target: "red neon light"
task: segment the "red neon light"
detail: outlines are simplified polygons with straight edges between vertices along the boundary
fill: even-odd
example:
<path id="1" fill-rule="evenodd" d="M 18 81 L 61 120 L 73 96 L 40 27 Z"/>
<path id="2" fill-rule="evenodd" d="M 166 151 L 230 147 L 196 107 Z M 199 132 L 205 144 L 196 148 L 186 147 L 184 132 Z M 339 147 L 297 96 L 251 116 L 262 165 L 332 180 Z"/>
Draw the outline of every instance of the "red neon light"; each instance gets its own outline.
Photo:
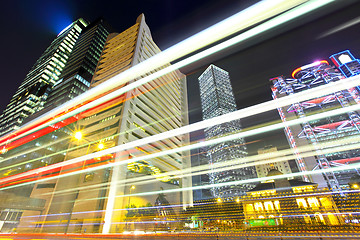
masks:
<path id="1" fill-rule="evenodd" d="M 66 126 L 76 121 L 84 118 L 93 114 L 93 112 L 101 110 L 121 103 L 125 100 L 124 99 L 125 94 L 122 95 L 99 105 L 89 109 L 83 112 L 66 119 L 55 124 L 44 128 L 40 130 L 29 135 L 25 136 L 10 143 L 6 145 L 6 150 L 10 150 L 17 147 L 43 136 L 65 126 Z M 35 128 L 36 126 L 32 127 Z M 26 129 L 29 130 L 31 129 Z"/>
<path id="2" fill-rule="evenodd" d="M 295 76 L 299 71 L 304 70 L 311 67 L 317 66 L 323 63 L 327 64 L 328 65 L 329 65 L 328 61 L 324 60 L 320 60 L 322 61 L 317 61 L 311 64 L 306 65 L 298 68 L 294 70 L 291 76 L 294 78 L 295 78 Z"/>
<path id="3" fill-rule="evenodd" d="M 339 126 L 348 121 L 346 120 L 344 121 L 336 122 L 332 123 L 319 126 L 315 127 L 317 128 L 328 129 L 335 129 Z"/>
<path id="4" fill-rule="evenodd" d="M 349 162 L 360 161 L 360 157 L 356 157 L 352 158 L 349 158 L 336 160 L 330 161 L 333 162 L 338 163 L 345 164 Z"/>

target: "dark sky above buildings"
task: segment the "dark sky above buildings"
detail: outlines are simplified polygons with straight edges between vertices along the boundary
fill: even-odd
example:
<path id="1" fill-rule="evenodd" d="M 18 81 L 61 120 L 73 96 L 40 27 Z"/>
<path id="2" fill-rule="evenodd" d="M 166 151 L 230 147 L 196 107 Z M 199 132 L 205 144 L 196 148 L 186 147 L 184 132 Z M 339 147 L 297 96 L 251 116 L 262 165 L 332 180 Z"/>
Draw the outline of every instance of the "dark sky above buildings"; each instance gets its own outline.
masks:
<path id="1" fill-rule="evenodd" d="M 0 112 L 4 109 L 29 70 L 45 49 L 62 29 L 78 18 L 83 17 L 91 22 L 101 16 L 111 24 L 116 32 L 120 32 L 133 25 L 138 15 L 144 13 L 154 39 L 162 50 L 238 12 L 257 1 L 253 0 L 152 0 L 113 1 L 105 0 L 98 1 L 86 0 L 15 0 L 2 2 L 0 18 L 2 24 L 0 41 L 1 65 Z M 239 109 L 271 99 L 269 79 L 280 75 L 289 75 L 296 68 L 320 59 L 327 59 L 331 54 L 348 49 L 356 56 L 360 58 L 360 21 L 359 17 L 360 1 L 345 0 L 339 1 L 333 6 L 302 18 L 275 31 L 261 35 L 231 50 L 182 69 L 188 76 L 190 121 L 201 120 L 201 114 L 197 78 L 209 64 L 213 63 L 229 72 L 231 77 L 233 88 Z M 270 120 L 277 118 L 276 114 L 271 113 L 242 121 L 244 125 Z"/>
<path id="2" fill-rule="evenodd" d="M 155 41 L 163 50 L 168 47 L 245 8 L 255 1 L 215 0 L 198 0 L 194 1 L 186 0 L 177 1 L 173 0 L 133 0 L 129 1 L 115 0 L 16 0 L 2 2 L 0 20 L 2 24 L 0 41 L 1 59 L 1 81 L 3 86 L 0 90 L 0 111 L 2 111 L 32 66 L 59 32 L 75 20 L 82 17 L 91 22 L 100 17 L 108 21 L 115 31 L 121 32 L 134 24 L 138 15 L 144 12 L 146 21 L 152 32 Z"/>

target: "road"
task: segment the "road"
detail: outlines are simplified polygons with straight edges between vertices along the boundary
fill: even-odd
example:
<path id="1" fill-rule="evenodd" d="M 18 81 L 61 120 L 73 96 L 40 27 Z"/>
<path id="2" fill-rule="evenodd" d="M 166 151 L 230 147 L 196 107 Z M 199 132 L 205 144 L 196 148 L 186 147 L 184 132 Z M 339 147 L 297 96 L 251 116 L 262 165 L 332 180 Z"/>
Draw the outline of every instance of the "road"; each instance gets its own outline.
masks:
<path id="1" fill-rule="evenodd" d="M 360 232 L 334 232 L 312 233 L 301 232 L 285 233 L 264 233 L 258 232 L 260 233 L 152 233 L 110 234 L 104 235 L 106 234 L 60 234 L 0 234 L 0 240 L 41 240 L 45 239 L 52 240 L 59 240 L 66 239 L 77 240 L 84 239 L 88 240 L 105 239 L 109 240 L 113 239 L 132 240 L 154 240 L 158 239 L 165 240 L 186 240 L 190 239 L 203 240 L 254 240 L 259 239 L 263 240 L 292 239 L 310 239 L 314 240 L 333 239 L 344 239 L 349 240 L 356 239 L 360 239 Z"/>

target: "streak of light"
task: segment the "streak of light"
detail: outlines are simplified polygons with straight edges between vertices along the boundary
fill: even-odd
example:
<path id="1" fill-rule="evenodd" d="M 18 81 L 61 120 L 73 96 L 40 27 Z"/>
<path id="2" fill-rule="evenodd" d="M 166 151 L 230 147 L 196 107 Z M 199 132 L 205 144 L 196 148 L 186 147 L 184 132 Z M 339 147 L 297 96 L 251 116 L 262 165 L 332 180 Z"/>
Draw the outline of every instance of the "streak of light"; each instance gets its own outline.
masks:
<path id="1" fill-rule="evenodd" d="M 235 38 L 218 45 L 201 53 L 197 54 L 174 65 L 169 67 L 170 69 L 169 71 L 168 68 L 164 69 L 164 73 L 162 73 L 162 70 L 156 73 L 134 83 L 134 85 L 131 84 L 126 87 L 122 88 L 114 93 L 106 95 L 108 100 L 113 98 L 112 94 L 119 95 L 134 88 L 152 80 L 176 69 L 204 57 L 212 54 L 223 49 L 248 38 L 265 31 L 267 27 L 262 26 L 268 23 L 265 23 L 243 34 L 242 34 Z M 278 17 L 271 20 L 270 28 L 282 23 L 287 20 L 281 19 L 282 15 Z M 298 12 L 292 12 L 297 9 L 291 11 L 287 14 L 291 17 L 287 21 L 297 16 L 297 14 L 303 14 L 304 6 L 302 6 Z M 319 6 L 311 5 L 307 6 L 310 10 L 305 8 L 305 12 L 312 10 Z M 92 107 L 96 106 L 97 102 L 98 101 L 94 101 L 91 106 L 87 105 L 87 107 Z M 76 111 L 80 112 L 82 108 L 80 108 Z M 11 166 L 6 167 L 10 168 Z M 321 3 L 324 4 L 324 2 Z M 248 35 L 245 34 L 248 33 Z M 129 89 L 126 88 L 129 87 Z M 31 160 L 34 161 L 36 160 Z"/>
<path id="2" fill-rule="evenodd" d="M 235 134 L 189 145 L 177 148 L 151 154 L 145 156 L 137 157 L 91 168 L 63 174 L 63 175 L 38 180 L 31 182 L 31 183 L 47 181 L 48 180 L 84 173 L 86 172 L 99 170 L 105 168 L 118 166 L 142 160 L 145 160 L 174 153 L 203 147 L 228 141 L 239 138 L 242 138 L 279 129 L 283 129 L 285 124 L 281 122 L 279 123 Z M 89 159 L 98 157 L 118 151 L 122 151 L 122 147 L 127 144 L 123 144 L 112 148 L 70 160 L 58 164 L 54 164 L 40 169 L 35 169 L 18 175 L 0 179 L 0 184 L 5 182 L 13 181 L 20 177 L 21 178 L 39 174 L 44 170 L 49 171 L 55 167 L 55 169 L 69 165 L 68 162 L 75 164 Z M 337 115 L 343 113 L 359 110 L 360 106 L 359 104 L 333 110 L 304 117 L 305 118 L 291 120 L 287 122 L 288 126 L 300 124 L 302 123 Z M 0 190 L 4 190 L 18 186 L 28 185 L 29 183 L 22 183 L 15 186 L 2 187 Z M 110 152 L 104 153 L 104 152 L 111 150 Z M 138 141 L 128 143 L 133 143 Z"/>
<path id="3" fill-rule="evenodd" d="M 320 39 L 336 33 L 338 32 L 346 29 L 360 23 L 360 17 L 357 17 L 347 22 L 337 26 L 319 35 L 316 39 Z"/>
<path id="4" fill-rule="evenodd" d="M 300 172 L 288 174 L 279 175 L 275 176 L 265 177 L 253 179 L 249 179 L 229 182 L 210 184 L 201 186 L 197 186 L 185 188 L 177 189 L 167 189 L 167 190 L 147 192 L 122 195 L 116 196 L 119 198 L 133 196 L 137 196 L 154 195 L 162 193 L 162 194 L 167 193 L 171 193 L 189 190 L 195 190 L 226 186 L 244 184 L 248 183 L 252 183 L 255 181 L 265 181 L 277 179 L 286 179 L 294 177 L 300 177 L 304 175 L 305 174 L 311 175 L 316 174 L 321 174 L 329 172 L 337 171 L 341 171 L 354 169 L 360 167 L 360 163 L 354 163 L 354 164 L 335 167 L 324 169 L 320 169 L 309 171 Z"/>
<path id="5" fill-rule="evenodd" d="M 44 124 L 50 125 L 65 119 L 78 113 L 90 108 L 88 103 L 95 104 L 99 104 L 99 99 L 95 100 L 100 94 L 109 92 L 113 89 L 154 70 L 160 68 L 177 59 L 191 53 L 228 36 L 264 21 L 307 1 L 308 0 L 264 0 L 216 24 L 209 28 L 204 30 L 144 61 L 119 74 L 108 80 L 98 86 L 91 89 L 61 106 L 34 120 L 25 125 L 20 129 L 12 132 L 4 137 L 0 138 L 0 143 L 4 143 L 27 135 L 44 127 Z M 332 0 L 314 0 L 300 9 L 301 15 L 332 2 Z M 101 98 L 103 103 L 112 94 L 108 94 Z M 78 109 L 74 110 L 75 106 Z M 138 83 L 134 82 L 134 85 Z M 71 109 L 71 112 L 67 112 Z"/>
<path id="6" fill-rule="evenodd" d="M 296 158 L 292 149 L 286 149 L 284 150 L 280 150 L 272 154 L 272 159 L 261 160 L 269 156 L 265 154 L 260 154 L 239 159 L 228 160 L 214 165 L 214 170 L 209 170 L 209 165 L 203 165 L 175 171 L 159 174 L 160 176 L 167 176 L 172 175 L 185 177 L 206 174 L 210 172 L 218 172 L 251 166 L 255 166 L 267 163 L 272 163 L 292 160 Z M 337 152 L 346 151 L 359 148 L 360 146 L 357 142 L 360 142 L 360 136 L 355 137 L 345 138 L 340 140 L 330 141 L 318 145 L 322 150 L 324 154 L 328 154 Z M 147 184 L 157 180 L 152 177 L 154 176 L 144 176 L 115 182 L 118 186 L 123 184 L 125 185 L 132 184 L 141 185 L 143 181 Z M 109 185 L 109 183 L 103 183 L 90 186 L 80 187 L 72 189 L 59 191 L 55 192 L 58 194 L 66 194 L 78 190 L 93 191 L 91 190 Z M 299 147 L 299 151 L 303 157 L 308 157 L 313 156 L 314 146 L 311 144 L 305 146 Z M 243 165 L 248 162 L 253 164 Z M 253 180 L 257 182 L 257 179 Z M 51 195 L 53 193 L 47 193 Z M 337 146 L 339 147 L 332 147 Z"/>
<path id="7" fill-rule="evenodd" d="M 296 158 L 292 153 L 292 149 L 279 151 L 276 155 L 275 158 L 271 159 L 262 160 L 266 154 L 258 155 L 241 159 L 236 159 L 230 160 L 224 163 L 214 166 L 213 165 L 214 169 L 209 169 L 209 166 L 201 166 L 180 171 L 177 173 L 183 177 L 189 177 L 217 172 L 228 171 L 241 168 L 250 167 L 267 164 L 292 160 Z M 354 138 L 350 138 L 343 141 L 335 141 L 321 145 L 324 147 L 330 146 L 334 144 L 341 144 L 353 143 L 346 146 L 341 146 L 324 150 L 323 149 L 324 154 L 335 153 L 341 151 L 346 151 L 354 149 L 359 149 L 360 147 L 359 140 L 360 142 L 360 137 Z M 117 186 L 122 185 L 127 185 L 131 182 L 134 183 L 135 181 L 137 185 L 148 184 L 156 180 L 151 177 L 146 177 L 133 179 L 129 179 L 117 182 Z M 314 155 L 312 151 L 316 149 L 311 145 L 300 148 L 302 157 L 310 157 Z M 105 199 L 103 198 L 93 198 L 89 199 L 83 199 L 79 201 L 89 201 L 99 199 Z M 253 178 L 250 182 L 255 182 L 262 181 L 262 178 Z M 130 196 L 136 196 L 137 194 L 130 194 L 126 195 L 122 195 L 123 197 Z M 352 165 L 347 165 L 352 169 L 357 168 Z M 284 154 L 291 154 L 287 156 L 280 156 Z M 205 185 L 203 186 L 210 186 L 205 188 L 211 188 L 210 185 Z M 91 191 L 88 186 L 86 191 Z M 67 192 L 71 192 L 75 189 L 72 189 Z M 171 174 L 176 174 L 175 172 L 171 172 Z M 140 192 L 138 195 L 142 195 Z M 336 169 L 332 171 L 337 171 Z"/>
<path id="8" fill-rule="evenodd" d="M 112 153 L 124 151 L 153 142 L 187 133 L 201 129 L 237 119 L 251 116 L 274 109 L 298 102 L 300 102 L 318 97 L 320 91 L 322 96 L 359 85 L 360 85 L 360 76 L 359 75 L 336 82 L 321 86 L 291 95 L 263 103 L 243 109 L 224 115 L 192 124 L 152 136 L 127 143 L 107 149 L 83 156 L 37 169 L 32 170 L 18 175 L 0 179 L 0 185 L 4 180 L 8 181 L 17 178 L 40 174 L 43 171 L 50 171 L 50 170 L 67 166 Z M 154 155 L 148 155 L 141 158 L 145 159 L 149 159 L 150 156 L 157 157 L 181 151 L 185 151 L 218 143 L 222 141 L 227 141 L 232 139 L 235 137 L 241 138 L 278 129 L 284 128 L 284 123 L 279 123 L 273 125 L 237 134 L 187 146 L 161 152 Z M 291 125 L 300 124 L 304 121 L 311 121 L 352 111 L 358 110 L 360 106 L 358 105 L 353 105 L 348 107 L 334 110 L 310 116 L 303 118 L 290 121 L 286 124 Z M 142 159 L 129 159 L 131 160 L 121 161 L 121 164 L 126 164 L 130 162 L 141 160 Z M 113 163 L 105 166 L 110 167 L 120 163 Z M 86 169 L 83 171 L 90 171 Z"/>
<path id="9" fill-rule="evenodd" d="M 150 81 L 191 63 L 197 61 L 197 60 L 210 55 L 214 53 L 238 43 L 269 29 L 277 26 L 282 23 L 290 20 L 308 11 L 313 10 L 325 4 L 325 1 L 321 2 L 320 4 L 315 1 L 312 1 L 311 4 L 301 6 L 271 20 L 240 35 L 236 37 L 211 48 L 195 55 L 191 57 L 166 68 L 155 73 L 131 84 L 116 91 L 112 93 L 107 95 L 105 100 L 100 101 L 107 101 L 128 91 L 132 89 L 142 85 Z M 100 100 L 99 99 L 87 105 L 86 104 L 86 108 L 90 108 L 96 106 Z M 200 122 L 199 128 L 196 130 L 211 126 L 212 119 L 207 122 L 211 125 L 200 127 L 204 123 Z M 267 109 L 269 110 L 274 109 L 272 103 L 269 103 L 267 107 L 271 107 Z M 85 106 L 76 110 L 76 113 L 81 112 Z M 177 132 L 181 133 L 180 132 L 185 129 L 180 128 Z M 286 99 L 282 99 L 282 102 L 286 103 Z M 260 112 L 265 112 L 265 106 L 263 106 L 263 111 Z M 237 116 L 231 119 L 236 119 L 239 117 Z M 242 117 L 246 117 L 246 115 L 242 115 Z M 214 123 L 216 120 L 214 118 Z M 10 168 L 11 166 L 6 167 Z M 227 121 L 231 121 L 230 119 Z M 195 129 L 191 131 L 195 131 Z"/>

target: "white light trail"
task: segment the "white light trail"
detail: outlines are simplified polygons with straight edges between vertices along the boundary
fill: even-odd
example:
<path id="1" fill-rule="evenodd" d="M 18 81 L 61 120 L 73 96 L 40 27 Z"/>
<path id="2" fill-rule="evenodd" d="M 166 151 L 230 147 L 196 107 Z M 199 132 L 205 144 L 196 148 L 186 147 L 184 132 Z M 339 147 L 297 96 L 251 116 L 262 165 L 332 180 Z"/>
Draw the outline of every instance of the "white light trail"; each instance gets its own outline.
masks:
<path id="1" fill-rule="evenodd" d="M 96 87 L 95 87 L 44 115 L 32 121 L 25 125 L 20 129 L 13 132 L 1 138 L 0 141 L 12 135 L 12 141 L 32 132 L 38 131 L 45 126 L 32 127 L 59 114 L 77 105 L 88 101 L 103 93 L 107 92 L 125 83 L 171 62 L 228 36 L 279 14 L 307 1 L 308 0 L 265 0 L 228 18 L 209 28 L 173 46 L 117 75 Z M 292 14 L 287 15 L 288 21 L 308 12 L 312 11 L 333 1 L 334 0 L 313 0 L 308 3 L 300 6 L 296 12 L 292 9 Z M 84 106 L 46 123 L 46 126 L 53 124 L 76 114 L 90 108 L 96 104 L 95 106 L 112 98 L 114 94 L 109 94 L 104 97 Z M 17 135 L 20 130 L 30 128 L 26 133 Z M 134 82 L 134 85 L 130 84 L 129 88 L 136 88 L 138 83 Z M 256 35 L 265 30 L 260 30 L 258 25 Z M 149 81 L 156 79 L 157 77 L 149 77 Z M 283 22 L 279 22 L 272 27 L 274 27 Z M 218 49 L 212 53 L 222 50 Z M 251 33 L 252 36 L 256 33 Z"/>
<path id="2" fill-rule="evenodd" d="M 123 151 L 171 137 L 176 136 L 212 126 L 237 119 L 251 116 L 284 106 L 318 97 L 320 91 L 322 96 L 323 95 L 360 85 L 360 76 L 355 76 L 350 78 L 311 89 L 281 98 L 273 100 L 253 106 L 224 115 L 211 119 L 199 122 L 179 128 L 145 138 L 134 141 L 83 156 L 47 166 L 42 168 L 42 171 L 49 171 L 53 169 L 67 166 L 105 155 Z M 157 157 L 181 151 L 184 151 L 206 146 L 211 144 L 215 144 L 222 141 L 227 141 L 235 136 L 242 138 L 256 134 L 283 128 L 285 123 L 279 123 L 271 126 L 267 126 L 263 128 L 256 129 L 242 133 L 220 138 L 205 142 L 170 150 L 164 151 L 150 156 Z M 327 112 L 314 115 L 299 119 L 288 121 L 287 125 L 301 123 L 307 119 L 306 121 L 310 121 L 330 116 L 357 110 L 360 106 L 360 105 L 354 105 L 348 107 L 334 110 Z M 40 173 L 38 169 L 34 169 L 18 175 L 7 177 L 6 181 L 18 178 L 19 177 L 25 177 Z M 135 159 L 124 161 L 121 162 L 124 164 L 135 161 Z M 144 159 L 148 159 L 148 156 L 144 156 Z M 5 180 L 0 180 L 0 184 Z"/>
<path id="3" fill-rule="evenodd" d="M 319 91 L 322 95 L 326 95 L 338 91 L 360 85 L 360 76 L 353 77 L 329 84 L 321 86 L 301 92 L 281 98 L 256 105 L 211 119 L 199 122 L 152 136 L 127 143 L 115 147 L 63 162 L 55 164 L 42 168 L 42 171 L 48 171 L 57 168 L 62 167 L 81 162 L 108 154 L 124 151 L 153 142 L 176 136 L 194 131 L 219 124 L 230 121 L 251 116 L 274 109 L 314 98 L 319 97 Z M 238 136 L 240 137 L 251 136 L 252 134 L 256 134 L 267 131 L 284 128 L 283 123 L 280 123 L 275 126 L 267 126 L 265 130 L 263 128 L 246 132 L 247 135 Z M 7 181 L 19 177 L 24 177 L 39 173 L 39 169 L 35 169 L 16 176 L 6 178 Z M 356 110 L 358 105 L 350 106 L 351 109 L 345 108 L 334 110 L 332 111 L 334 115 Z M 317 115 L 311 116 L 311 119 L 324 118 L 322 117 L 330 116 L 328 112 Z M 187 150 L 209 145 L 209 142 L 204 142 L 186 149 Z M 301 123 L 306 120 L 304 118 L 296 120 L 296 124 Z M 169 151 L 173 153 L 186 150 L 174 149 Z M 166 151 L 161 154 L 162 155 L 170 154 Z M 228 140 L 215 139 L 220 142 Z M 129 162 L 135 161 L 135 159 L 131 159 Z M 6 167 L 0 170 L 8 169 Z"/>
<path id="4" fill-rule="evenodd" d="M 183 134 L 226 122 L 245 117 L 268 111 L 279 107 L 288 105 L 292 103 L 303 101 L 318 97 L 318 91 L 322 92 L 324 95 L 330 93 L 344 89 L 348 89 L 355 86 L 360 85 L 359 76 L 350 78 L 337 83 L 337 87 L 329 88 L 330 84 L 315 89 L 311 89 L 301 93 L 285 97 L 280 100 L 274 100 L 251 107 L 225 115 L 176 129 L 160 134 L 121 145 L 123 147 L 115 151 L 120 151 L 142 145 L 174 136 Z M 302 5 L 297 8 L 293 9 L 289 12 L 284 14 L 286 19 L 290 20 L 307 12 L 322 6 L 332 1 L 310 1 L 309 3 Z M 89 159 L 92 157 L 84 157 L 84 159 L 78 158 L 72 162 L 68 161 L 54 165 L 48 166 L 49 168 L 54 167 L 60 167 Z M 107 95 L 105 101 L 106 101 L 129 90 L 130 89 L 125 88 L 118 91 Z M 273 21 L 269 26 L 274 26 L 274 21 L 276 26 L 286 20 L 282 18 L 283 14 L 269 21 Z M 101 151 L 102 155 L 112 153 L 113 148 Z M 86 106 L 83 106 L 74 112 L 83 111 Z M 92 103 L 95 106 L 101 103 L 97 100 Z M 265 23 L 257 27 L 258 28 L 262 29 Z M 263 31 L 256 30 L 255 32 L 258 33 Z M 230 46 L 233 44 L 228 44 L 226 45 Z M 246 32 L 242 34 L 248 34 Z M 137 82 L 133 83 L 137 85 Z M 45 172 L 48 169 L 44 169 Z M 255 33 L 251 34 L 251 36 Z M 241 39 L 243 39 L 242 35 Z"/>
<path id="5" fill-rule="evenodd" d="M 13 186 L 5 187 L 0 189 L 2 190 L 30 184 L 36 182 L 41 182 L 53 179 L 84 173 L 86 172 L 99 170 L 105 168 L 118 166 L 142 160 L 147 160 L 175 153 L 203 147 L 228 141 L 239 138 L 243 138 L 275 130 L 284 128 L 285 124 L 282 122 L 271 125 L 246 131 L 219 138 L 193 144 L 163 151 L 151 154 L 145 156 L 137 157 L 96 167 L 81 170 L 45 179 L 39 180 L 29 183 L 24 183 Z M 73 164 L 94 158 L 100 157 L 104 155 L 122 151 L 143 145 L 144 144 L 138 144 L 132 145 L 137 142 L 139 143 L 143 140 L 157 136 L 157 135 L 154 136 L 127 143 L 122 145 L 76 158 L 42 168 L 45 172 L 57 168 Z M 302 123 L 337 115 L 358 110 L 360 109 L 360 104 L 350 106 L 316 114 L 297 119 L 291 120 L 286 123 L 287 126 L 297 125 Z M 24 173 L 8 177 L 4 180 L 8 181 L 15 180 L 20 177 L 28 177 L 35 174 L 40 173 L 38 169 L 34 169 Z M 0 184 L 5 181 L 0 179 Z M 301 94 L 307 91 L 296 93 Z M 226 115 L 222 115 L 221 117 L 226 117 Z M 340 81 L 333 84 L 339 83 Z M 237 111 L 241 112 L 242 110 Z M 297 95 L 295 94 L 291 96 Z M 276 100 L 272 100 L 271 102 Z"/>
<path id="6" fill-rule="evenodd" d="M 238 168 L 242 168 L 246 165 L 241 165 L 239 164 L 252 163 L 254 164 L 248 166 L 260 165 L 265 163 L 280 162 L 296 159 L 292 149 L 288 149 L 275 152 L 271 155 L 271 160 L 267 154 L 260 154 L 239 159 L 232 159 L 217 164 L 212 171 L 217 172 Z M 328 154 L 338 152 L 347 151 L 359 148 L 360 136 L 355 136 L 342 139 L 320 143 L 317 146 L 322 149 L 324 154 Z M 169 176 L 175 176 L 173 177 L 181 176 L 183 177 L 200 175 L 208 173 L 209 169 L 209 165 L 202 165 L 200 166 L 193 167 L 186 169 L 171 171 L 157 175 L 158 177 Z M 138 185 L 143 183 L 147 184 L 153 181 L 158 181 L 152 176 L 141 176 L 143 177 L 131 178 L 115 182 L 118 186 L 123 185 L 134 184 Z M 59 191 L 55 192 L 58 194 L 64 194 L 78 190 L 90 190 L 102 187 L 107 187 L 110 183 L 103 183 L 94 185 Z M 299 147 L 298 149 L 303 158 L 313 156 L 313 151 L 315 150 L 314 145 L 311 144 Z M 268 160 L 260 161 L 265 158 Z M 43 195 L 52 194 L 54 193 L 48 193 Z M 224 168 L 228 166 L 228 169 Z M 253 180 L 257 182 L 257 179 Z"/>
<path id="7" fill-rule="evenodd" d="M 189 188 L 170 189 L 159 191 L 145 192 L 122 195 L 116 196 L 119 198 L 131 196 L 137 196 L 154 195 L 162 193 L 162 194 L 167 193 L 171 193 L 189 190 L 193 190 L 206 189 L 210 188 L 226 186 L 244 184 L 248 183 L 252 183 L 255 181 L 265 181 L 279 179 L 287 179 L 293 177 L 300 177 L 304 175 L 304 174 L 308 175 L 321 174 L 329 172 L 349 170 L 357 168 L 360 168 L 360 163 L 353 163 L 355 164 L 346 165 L 324 169 L 320 169 L 295 173 L 278 175 L 253 179 L 249 179 L 229 182 L 210 184 L 206 185 L 189 187 Z"/>
<path id="8" fill-rule="evenodd" d="M 360 23 L 360 16 L 349 21 L 331 29 L 326 31 L 327 32 L 322 33 L 321 35 L 316 38 L 319 39 L 320 39 L 336 33 L 338 32 L 346 29 Z"/>
<path id="9" fill-rule="evenodd" d="M 131 84 L 109 94 L 72 112 L 71 114 L 74 115 L 92 107 L 94 107 L 104 102 L 114 98 L 133 89 L 153 80 L 194 62 L 205 57 L 229 47 L 240 42 L 250 38 L 279 25 L 283 23 L 293 19 L 307 12 L 315 9 L 327 3 L 325 0 L 320 3 L 316 1 L 312 1 L 279 16 L 273 19 L 231 39 L 206 50 L 159 71 L 154 73 Z M 67 114 L 45 125 L 50 125 L 69 116 Z M 184 129 L 180 128 L 173 134 L 179 135 Z M 201 126 L 205 122 L 200 122 L 198 129 L 195 129 L 191 131 L 199 130 Z M 213 122 L 213 119 L 209 119 L 208 123 L 211 127 L 211 122 Z M 238 116 L 233 116 L 232 120 L 238 119 Z M 269 103 L 270 107 L 269 110 L 274 109 L 270 106 L 274 103 Z M 265 112 L 265 105 L 262 112 Z M 210 126 L 205 126 L 201 128 L 209 127 Z M 284 102 L 287 100 L 283 99 L 282 101 Z M 168 136 L 171 132 L 167 132 Z M 247 117 L 244 114 L 243 117 Z M 214 123 L 215 121 L 218 119 L 214 119 Z M 316 97 L 314 94 L 314 98 Z"/>

